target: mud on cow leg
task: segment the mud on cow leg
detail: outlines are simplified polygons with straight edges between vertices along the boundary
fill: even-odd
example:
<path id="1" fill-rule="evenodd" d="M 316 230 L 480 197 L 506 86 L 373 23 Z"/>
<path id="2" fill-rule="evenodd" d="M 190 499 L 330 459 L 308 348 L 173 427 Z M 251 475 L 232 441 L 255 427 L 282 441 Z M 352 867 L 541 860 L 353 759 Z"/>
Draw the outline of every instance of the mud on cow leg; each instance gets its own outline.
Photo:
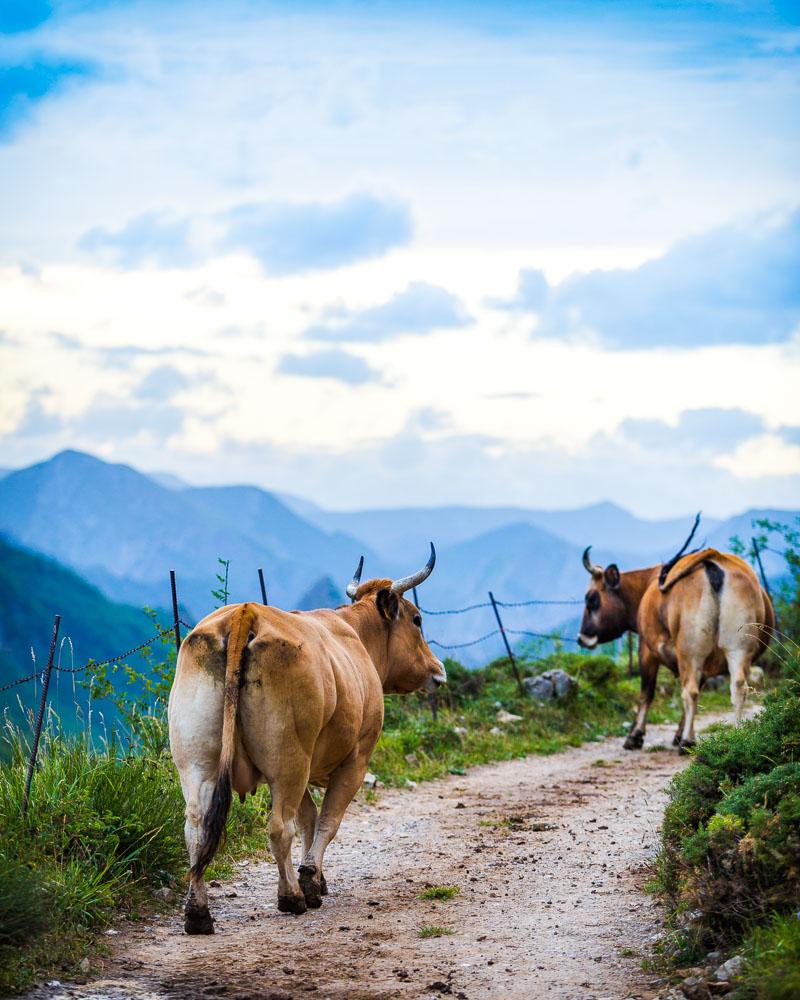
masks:
<path id="1" fill-rule="evenodd" d="M 184 913 L 184 928 L 186 933 L 192 935 L 206 935 L 214 933 L 214 921 L 210 914 L 208 906 L 199 904 L 195 899 L 190 896 L 187 900 Z"/>
<path id="2" fill-rule="evenodd" d="M 307 906 L 312 909 L 321 907 L 323 895 L 327 894 L 327 886 L 324 882 L 324 877 L 318 871 L 315 865 L 303 864 L 298 871 L 300 884 Z"/>

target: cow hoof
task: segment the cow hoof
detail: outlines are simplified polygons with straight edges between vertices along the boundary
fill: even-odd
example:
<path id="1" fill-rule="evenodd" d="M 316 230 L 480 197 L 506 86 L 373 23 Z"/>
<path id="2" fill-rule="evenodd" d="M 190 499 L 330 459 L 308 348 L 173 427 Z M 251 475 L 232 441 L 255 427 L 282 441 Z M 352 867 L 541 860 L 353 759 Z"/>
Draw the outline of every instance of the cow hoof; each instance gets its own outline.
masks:
<path id="1" fill-rule="evenodd" d="M 207 906 L 200 906 L 194 903 L 190 903 L 186 905 L 185 914 L 184 927 L 186 933 L 192 935 L 205 935 L 214 934 L 214 921 Z"/>
<path id="2" fill-rule="evenodd" d="M 322 904 L 322 895 L 327 893 L 327 887 L 323 887 L 323 877 L 321 876 L 317 879 L 317 867 L 304 865 L 299 868 L 299 879 L 306 903 L 309 908 L 320 908 Z"/>
<path id="3" fill-rule="evenodd" d="M 679 753 L 682 755 L 686 755 L 690 754 L 692 750 L 695 746 L 695 741 L 681 740 L 679 746 Z"/>
<path id="4" fill-rule="evenodd" d="M 633 732 L 628 735 L 623 744 L 623 748 L 627 750 L 637 750 L 642 748 L 644 741 L 644 734 L 640 732 Z"/>
<path id="5" fill-rule="evenodd" d="M 326 879 L 323 873 L 320 877 L 321 890 L 321 895 L 325 896 L 328 895 L 328 889 Z"/>
<path id="6" fill-rule="evenodd" d="M 278 909 L 280 912 L 300 915 L 306 912 L 307 908 L 306 901 L 303 895 L 278 895 Z"/>

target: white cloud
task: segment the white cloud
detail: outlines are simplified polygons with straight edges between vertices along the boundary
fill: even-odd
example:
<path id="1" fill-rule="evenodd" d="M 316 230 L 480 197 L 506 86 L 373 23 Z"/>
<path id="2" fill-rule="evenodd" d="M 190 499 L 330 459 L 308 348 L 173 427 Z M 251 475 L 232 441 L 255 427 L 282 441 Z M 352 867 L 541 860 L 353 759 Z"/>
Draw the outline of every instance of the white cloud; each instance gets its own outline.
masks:
<path id="1" fill-rule="evenodd" d="M 800 476 L 800 445 L 791 443 L 776 434 L 764 434 L 749 439 L 741 443 L 733 453 L 715 458 L 714 466 L 729 471 L 740 480 L 750 480 L 773 476 Z"/>

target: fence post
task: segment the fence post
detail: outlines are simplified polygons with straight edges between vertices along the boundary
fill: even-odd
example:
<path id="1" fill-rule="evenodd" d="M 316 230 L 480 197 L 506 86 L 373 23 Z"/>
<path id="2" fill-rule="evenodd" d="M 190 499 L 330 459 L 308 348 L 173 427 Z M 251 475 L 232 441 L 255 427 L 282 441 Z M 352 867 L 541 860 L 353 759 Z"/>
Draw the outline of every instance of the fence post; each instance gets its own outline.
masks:
<path id="1" fill-rule="evenodd" d="M 180 624 L 176 583 L 175 571 L 170 569 L 170 579 L 173 615 L 175 639 L 176 651 L 176 656 L 179 652 L 181 643 Z"/>
<path id="2" fill-rule="evenodd" d="M 628 630 L 627 637 L 628 659 L 628 676 L 632 678 L 635 674 L 633 655 L 633 634 L 631 630 Z"/>
<path id="3" fill-rule="evenodd" d="M 258 574 L 260 585 L 262 600 L 263 605 L 267 606 L 268 602 L 264 576 L 262 567 L 258 569 Z"/>
<path id="4" fill-rule="evenodd" d="M 488 593 L 494 612 L 505 646 L 521 696 L 525 694 L 525 691 L 519 671 L 501 619 L 498 607 L 492 592 L 490 590 Z"/>
<path id="5" fill-rule="evenodd" d="M 55 614 L 54 623 L 47 663 L 43 680 L 41 698 L 29 763 L 23 800 L 23 815 L 27 814 L 32 779 L 36 761 L 48 691 L 58 634 L 61 620 L 61 615 Z"/>
<path id="6" fill-rule="evenodd" d="M 434 693 L 430 693 L 428 696 L 428 701 L 434 723 L 437 720 L 438 716 L 438 696 Z M 414 603 L 419 610 L 419 601 L 417 593 L 417 588 L 413 586 L 412 592 Z M 421 626 L 421 630 L 424 638 L 424 631 Z"/>

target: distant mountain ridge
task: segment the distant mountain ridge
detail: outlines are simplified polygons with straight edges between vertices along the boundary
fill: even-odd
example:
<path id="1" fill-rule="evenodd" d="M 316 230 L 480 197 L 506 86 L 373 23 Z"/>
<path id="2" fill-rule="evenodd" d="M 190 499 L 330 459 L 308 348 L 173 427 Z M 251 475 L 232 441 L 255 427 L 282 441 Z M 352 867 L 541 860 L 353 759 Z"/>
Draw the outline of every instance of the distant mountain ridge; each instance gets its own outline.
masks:
<path id="1" fill-rule="evenodd" d="M 252 486 L 194 487 L 158 473 L 160 482 L 127 466 L 112 464 L 79 452 L 69 451 L 0 478 L 0 528 L 14 543 L 51 555 L 98 587 L 108 599 L 131 605 L 165 605 L 169 602 L 168 569 L 176 569 L 180 599 L 194 621 L 210 610 L 219 556 L 230 560 L 230 600 L 260 600 L 257 569 L 264 567 L 271 604 L 289 608 L 332 602 L 344 589 L 361 554 L 365 555 L 365 577 L 406 574 L 425 560 L 431 539 L 437 544 L 437 571 L 419 592 L 422 606 L 436 611 L 485 602 L 490 588 L 501 601 L 581 600 L 587 582 L 580 555 L 587 544 L 593 544 L 592 558 L 603 563 L 615 560 L 622 569 L 657 564 L 677 551 L 689 532 L 693 517 L 649 522 L 609 502 L 568 511 L 451 507 L 331 513 L 302 498 L 280 495 Z M 725 550 L 733 533 L 749 540 L 754 516 L 786 521 L 796 516 L 793 511 L 758 510 L 725 520 L 703 519 L 700 538 Z M 429 616 L 426 632 L 443 642 L 463 642 L 490 630 L 496 623 L 484 609 L 467 616 Z M 508 612 L 509 626 L 545 631 L 566 624 L 572 632 L 579 605 L 539 605 Z M 768 553 L 765 558 L 767 572 L 775 577 L 783 572 L 781 557 Z M 467 662 L 481 662 L 486 651 L 481 646 L 462 655 Z"/>

